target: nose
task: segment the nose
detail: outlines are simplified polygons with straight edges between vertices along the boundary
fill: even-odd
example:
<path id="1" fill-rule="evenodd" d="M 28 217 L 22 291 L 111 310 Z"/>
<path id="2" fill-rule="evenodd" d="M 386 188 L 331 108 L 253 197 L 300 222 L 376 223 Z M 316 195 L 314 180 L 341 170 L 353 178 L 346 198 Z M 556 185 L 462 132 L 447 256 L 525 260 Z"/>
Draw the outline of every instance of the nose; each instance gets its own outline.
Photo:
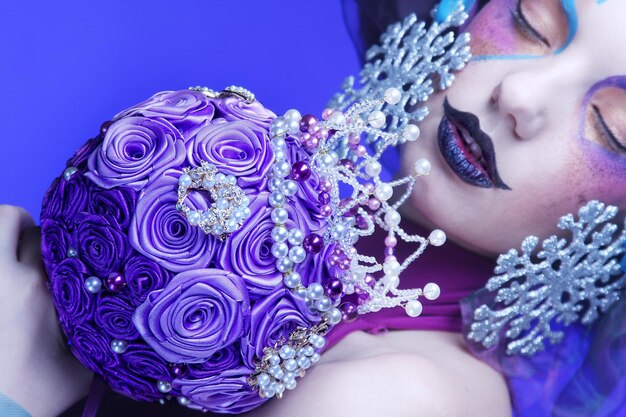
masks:
<path id="1" fill-rule="evenodd" d="M 558 78 L 554 71 L 545 65 L 533 64 L 504 75 L 494 89 L 491 95 L 491 101 L 502 115 L 512 120 L 513 130 L 516 136 L 521 139 L 531 139 L 545 128 L 549 120 L 548 114 L 555 89 Z"/>

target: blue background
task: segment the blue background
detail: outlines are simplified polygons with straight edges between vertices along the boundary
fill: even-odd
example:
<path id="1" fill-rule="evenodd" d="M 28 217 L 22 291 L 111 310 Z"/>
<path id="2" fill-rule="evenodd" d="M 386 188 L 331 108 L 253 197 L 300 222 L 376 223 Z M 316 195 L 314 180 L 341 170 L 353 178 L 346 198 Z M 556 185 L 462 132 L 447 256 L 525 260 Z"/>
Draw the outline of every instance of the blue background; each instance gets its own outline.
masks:
<path id="1" fill-rule="evenodd" d="M 244 86 L 254 92 L 259 100 L 278 114 L 294 106 L 304 113 L 319 113 L 347 76 L 359 72 L 358 58 L 343 21 L 340 0 L 257 1 L 117 1 L 61 2 L 5 1 L 0 4 L 0 122 L 0 179 L 0 204 L 22 205 L 38 220 L 42 196 L 53 178 L 61 174 L 66 161 L 79 146 L 97 133 L 101 123 L 120 111 L 151 96 L 157 91 L 183 89 L 196 84 L 218 89 L 232 84 Z"/>

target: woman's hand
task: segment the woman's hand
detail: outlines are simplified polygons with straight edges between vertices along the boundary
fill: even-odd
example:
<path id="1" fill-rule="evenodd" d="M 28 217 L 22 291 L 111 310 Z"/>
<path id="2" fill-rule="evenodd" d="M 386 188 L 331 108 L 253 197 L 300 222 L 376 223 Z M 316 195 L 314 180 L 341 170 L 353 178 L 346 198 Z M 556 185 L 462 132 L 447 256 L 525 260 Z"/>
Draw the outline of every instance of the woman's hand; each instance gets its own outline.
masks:
<path id="1" fill-rule="evenodd" d="M 15 400 L 35 417 L 52 417 L 59 414 L 87 393 L 92 374 L 76 361 L 64 345 L 50 294 L 47 289 L 45 272 L 42 265 L 40 249 L 40 231 L 29 214 L 24 209 L 0 204 L 0 391 Z"/>

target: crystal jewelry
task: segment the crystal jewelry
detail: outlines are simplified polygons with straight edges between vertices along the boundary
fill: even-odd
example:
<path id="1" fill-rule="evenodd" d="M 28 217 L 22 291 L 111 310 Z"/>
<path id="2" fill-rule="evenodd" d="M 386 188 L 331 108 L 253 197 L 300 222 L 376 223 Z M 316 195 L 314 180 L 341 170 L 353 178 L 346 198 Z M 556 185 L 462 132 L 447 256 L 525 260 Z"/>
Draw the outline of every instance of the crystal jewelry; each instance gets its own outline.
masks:
<path id="1" fill-rule="evenodd" d="M 200 167 L 195 168 L 183 167 L 183 173 L 179 178 L 178 198 L 175 209 L 184 214 L 190 225 L 199 226 L 206 234 L 210 233 L 221 239 L 240 228 L 244 221 L 250 216 L 249 199 L 241 188 L 236 185 L 236 178 L 231 175 L 225 175 L 217 171 L 216 167 L 212 164 L 202 161 Z M 206 210 L 192 210 L 184 201 L 190 191 L 196 189 L 205 190 L 209 192 L 214 203 Z"/>
<path id="2" fill-rule="evenodd" d="M 376 106 L 375 110 L 383 110 L 389 115 L 384 119 L 380 119 L 380 112 L 373 113 L 373 117 L 378 118 L 381 127 L 386 126 L 386 132 L 402 132 L 399 143 L 416 140 L 420 131 L 414 123 L 422 121 L 428 115 L 428 109 L 423 104 L 434 91 L 433 80 L 438 80 L 436 87 L 440 90 L 446 89 L 452 84 L 454 77 L 453 71 L 460 71 L 470 59 L 469 33 L 460 34 L 456 39 L 452 30 L 462 25 L 467 20 L 467 15 L 460 4 L 455 11 L 451 13 L 440 23 L 434 23 L 427 29 L 425 23 L 412 14 L 406 17 L 403 21 L 390 25 L 381 37 L 381 44 L 372 46 L 366 53 L 366 63 L 360 73 L 359 85 L 356 85 L 354 77 L 348 77 L 343 84 L 341 93 L 336 94 L 329 104 L 330 109 L 344 110 L 353 103 L 367 98 L 385 95 L 385 102 Z M 372 135 L 367 135 L 367 141 L 376 143 L 378 138 Z M 403 87 L 393 94 L 387 90 L 392 87 Z"/>
<path id="3" fill-rule="evenodd" d="M 623 243 L 626 237 L 626 231 L 610 221 L 616 217 L 619 209 L 592 200 L 579 210 L 577 222 L 571 213 L 560 218 L 558 228 L 572 233 L 571 241 L 553 236 L 543 241 L 541 250 L 534 254 L 540 240 L 534 236 L 529 236 L 522 242 L 520 255 L 514 248 L 498 258 L 495 274 L 486 284 L 486 290 L 496 293 L 493 305 L 483 304 L 475 310 L 468 338 L 481 344 L 486 348 L 496 345 L 501 337 L 507 337 L 507 354 L 531 355 L 544 349 L 544 343 L 546 339 L 553 344 L 560 342 L 565 333 L 552 327 L 555 322 L 569 325 L 576 321 L 589 325 L 618 300 L 626 284 L 626 278 L 619 262 L 624 252 Z"/>
<path id="4" fill-rule="evenodd" d="M 414 174 L 385 184 L 380 178 L 382 167 L 378 160 L 387 148 L 419 137 L 419 126 L 404 122 L 403 129 L 398 131 L 398 116 L 410 98 L 397 88 L 389 86 L 380 99 L 364 98 L 354 92 L 351 98 L 360 100 L 345 111 L 325 109 L 320 120 L 312 115 L 303 115 L 293 108 L 271 122 L 270 133 L 276 157 L 269 183 L 271 192 L 270 203 L 273 207 L 272 218 L 274 224 L 272 253 L 277 257 L 277 268 L 283 272 L 285 285 L 305 299 L 308 308 L 323 317 L 325 327 L 315 329 L 315 337 L 322 347 L 325 333 L 342 319 L 347 309 L 363 314 L 401 305 L 409 316 L 418 317 L 424 308 L 418 299 L 423 296 L 431 300 L 437 299 L 441 291 L 436 283 L 429 283 L 422 289 L 398 289 L 401 274 L 429 245 L 440 246 L 447 240 L 444 231 L 434 229 L 427 239 L 418 235 L 409 235 L 400 227 L 401 217 L 398 210 L 412 192 L 416 178 L 430 174 L 431 164 L 426 158 L 415 161 Z M 444 48 L 453 43 L 454 36 L 449 32 L 443 40 L 436 36 L 442 31 L 464 22 L 468 16 L 460 10 L 448 18 L 438 29 L 436 25 L 426 34 L 421 23 L 418 31 L 424 50 L 432 44 L 432 54 L 444 54 L 445 60 L 420 66 L 416 90 L 424 102 L 432 92 L 430 76 L 438 75 L 442 79 L 441 88 L 449 87 L 453 77 L 448 71 L 462 68 L 471 55 L 465 45 L 470 36 L 464 34 L 461 51 L 445 52 Z M 327 218 L 328 226 L 324 236 L 313 234 L 305 236 L 297 229 L 285 230 L 288 212 L 281 206 L 297 191 L 298 183 L 307 179 L 314 169 L 323 181 L 319 198 L 323 203 L 320 213 Z M 336 283 L 347 295 L 356 292 L 366 295 L 358 307 L 344 302 L 341 313 L 319 283 L 305 288 L 291 266 L 303 261 L 306 253 L 319 252 L 323 246 L 334 246 L 330 263 L 337 268 Z M 291 347 L 291 338 L 267 349 L 266 359 L 259 363 L 249 382 L 263 397 L 282 396 L 285 389 L 295 386 L 294 374 L 286 362 L 270 362 L 267 358 L 278 358 L 282 349 Z M 360 255 L 354 246 L 360 238 L 371 235 L 377 225 L 387 231 L 385 258 L 381 265 L 375 257 Z M 287 135 L 296 136 L 311 156 L 308 163 L 300 161 L 291 165 L 285 160 Z M 399 238 L 408 244 L 418 244 L 413 254 L 400 263 L 393 254 Z M 371 155 L 360 141 L 363 134 L 376 143 L 376 152 Z M 395 187 L 406 187 L 400 198 L 390 205 Z M 402 37 L 416 20 L 410 17 L 398 36 Z M 390 114 L 396 129 L 383 130 Z M 377 94 L 379 86 L 373 86 L 366 89 L 370 97 Z M 351 188 L 350 196 L 341 196 L 341 188 Z M 348 99 L 345 94 L 340 102 L 345 104 Z M 381 272 L 383 276 L 377 279 L 373 275 Z M 289 375 L 288 383 L 282 378 Z M 307 330 L 297 329 L 298 334 Z"/>

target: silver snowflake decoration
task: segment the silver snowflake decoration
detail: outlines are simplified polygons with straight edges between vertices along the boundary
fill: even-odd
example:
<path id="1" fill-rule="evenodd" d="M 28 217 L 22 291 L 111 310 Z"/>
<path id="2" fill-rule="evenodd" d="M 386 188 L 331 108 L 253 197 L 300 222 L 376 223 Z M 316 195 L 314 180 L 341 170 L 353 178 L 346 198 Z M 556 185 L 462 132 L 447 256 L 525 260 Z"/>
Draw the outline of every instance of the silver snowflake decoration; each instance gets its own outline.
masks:
<path id="1" fill-rule="evenodd" d="M 626 234 L 623 230 L 614 238 L 619 226 L 608 222 L 616 216 L 618 209 L 596 201 L 591 201 L 579 210 L 579 221 L 575 220 L 573 214 L 561 217 L 558 228 L 572 233 L 572 242 L 553 236 L 543 241 L 542 249 L 534 256 L 539 240 L 532 235 L 523 241 L 521 255 L 514 249 L 499 257 L 494 275 L 486 285 L 487 291 L 497 291 L 493 305 L 482 305 L 476 309 L 468 338 L 488 348 L 497 344 L 502 333 L 508 339 L 507 354 L 531 355 L 544 349 L 544 340 L 548 339 L 553 344 L 561 342 L 564 332 L 551 328 L 555 323 L 570 324 L 578 320 L 584 324 L 590 324 L 618 300 L 625 285 L 625 279 L 619 263 L 624 251 L 623 245 Z"/>
<path id="2" fill-rule="evenodd" d="M 402 132 L 409 122 L 420 122 L 428 115 L 428 108 L 422 105 L 434 91 L 433 82 L 437 82 L 439 90 L 447 89 L 455 79 L 452 71 L 461 70 L 471 57 L 469 46 L 469 33 L 460 34 L 456 41 L 452 29 L 463 24 L 468 17 L 460 1 L 458 8 L 441 23 L 434 22 L 428 30 L 424 22 L 419 22 L 414 14 L 407 16 L 403 21 L 390 25 L 387 30 L 381 37 L 381 44 L 373 46 L 366 53 L 367 62 L 360 73 L 360 86 L 356 86 L 354 77 L 348 77 L 342 86 L 343 92 L 336 94 L 329 104 L 330 108 L 344 110 L 354 103 L 370 97 L 382 97 L 385 91 L 391 87 L 400 88 L 402 95 L 398 106 L 381 105 L 378 110 L 383 108 L 388 117 L 385 130 L 391 132 Z M 375 141 L 375 137 L 369 136 L 369 142 Z"/>

